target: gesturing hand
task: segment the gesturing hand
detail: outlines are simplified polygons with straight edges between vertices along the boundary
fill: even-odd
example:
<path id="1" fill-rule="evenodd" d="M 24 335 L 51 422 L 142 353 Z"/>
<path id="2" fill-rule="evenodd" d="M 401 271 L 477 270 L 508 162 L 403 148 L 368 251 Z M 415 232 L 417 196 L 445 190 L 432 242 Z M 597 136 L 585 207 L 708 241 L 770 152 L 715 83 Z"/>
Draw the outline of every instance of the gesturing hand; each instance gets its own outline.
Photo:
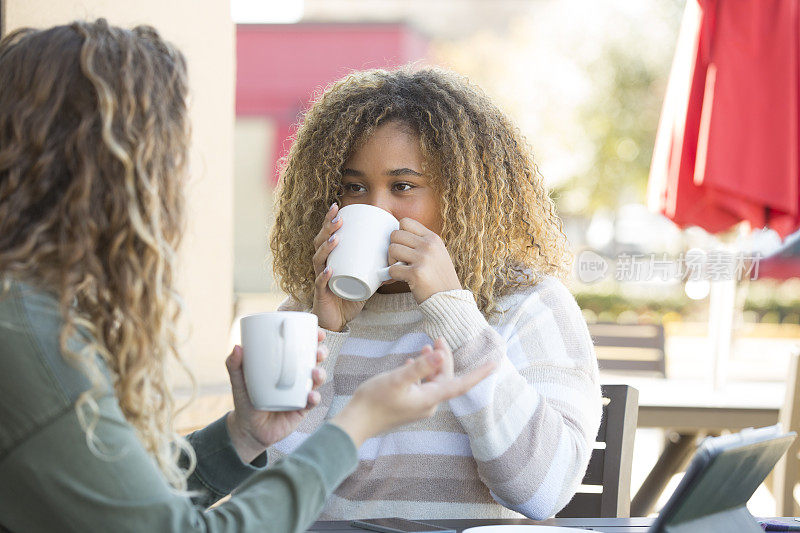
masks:
<path id="1" fill-rule="evenodd" d="M 249 463 L 268 447 L 289 435 L 299 424 L 310 409 L 319 404 L 321 397 L 317 390 L 324 382 L 326 378 L 324 369 L 317 367 L 312 370 L 313 387 L 308 396 L 308 402 L 305 408 L 301 410 L 280 412 L 263 411 L 255 409 L 248 395 L 242 367 L 242 347 L 237 345 L 226 360 L 226 365 L 230 379 L 234 404 L 234 409 L 226 419 L 232 442 L 243 462 Z M 317 351 L 317 365 L 327 357 L 327 347 L 320 345 Z M 320 343 L 325 339 L 325 332 L 318 330 L 318 339 Z"/>
<path id="2" fill-rule="evenodd" d="M 389 250 L 390 269 L 389 273 L 394 280 L 406 282 L 419 305 L 435 293 L 462 288 L 449 254 L 441 238 L 418 221 L 410 218 L 402 218 L 400 222 L 400 229 L 392 232 Z M 401 261 L 405 265 L 395 265 Z"/>
<path id="3" fill-rule="evenodd" d="M 491 373 L 496 366 L 496 362 L 489 362 L 465 375 L 454 378 L 452 354 L 443 339 L 437 339 L 433 346 L 424 347 L 419 357 L 408 361 L 406 365 L 395 370 L 374 376 L 361 384 L 356 390 L 351 400 L 331 421 L 347 432 L 358 447 L 366 439 L 401 425 L 433 415 L 440 402 L 462 395 Z"/>

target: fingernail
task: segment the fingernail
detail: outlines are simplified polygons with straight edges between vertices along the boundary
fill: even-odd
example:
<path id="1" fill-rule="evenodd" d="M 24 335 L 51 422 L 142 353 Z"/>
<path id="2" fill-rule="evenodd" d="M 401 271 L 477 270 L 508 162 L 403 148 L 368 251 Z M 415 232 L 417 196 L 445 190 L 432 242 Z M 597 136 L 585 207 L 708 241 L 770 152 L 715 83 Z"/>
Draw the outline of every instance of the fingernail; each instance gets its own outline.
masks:
<path id="1" fill-rule="evenodd" d="M 328 240 L 329 243 L 332 243 L 334 241 L 335 237 L 335 235 L 331 235 L 329 239 Z"/>
<path id="2" fill-rule="evenodd" d="M 340 220 L 340 216 L 338 215 L 333 219 L 332 219 L 331 223 L 333 224 L 337 224 Z"/>
<path id="3" fill-rule="evenodd" d="M 331 211 L 334 207 L 335 206 L 337 205 L 335 201 L 334 204 L 333 202 L 329 208 L 329 211 Z"/>
<path id="4" fill-rule="evenodd" d="M 326 274 L 328 274 L 329 273 L 331 269 L 330 266 L 326 266 L 326 267 L 323 272 Z"/>

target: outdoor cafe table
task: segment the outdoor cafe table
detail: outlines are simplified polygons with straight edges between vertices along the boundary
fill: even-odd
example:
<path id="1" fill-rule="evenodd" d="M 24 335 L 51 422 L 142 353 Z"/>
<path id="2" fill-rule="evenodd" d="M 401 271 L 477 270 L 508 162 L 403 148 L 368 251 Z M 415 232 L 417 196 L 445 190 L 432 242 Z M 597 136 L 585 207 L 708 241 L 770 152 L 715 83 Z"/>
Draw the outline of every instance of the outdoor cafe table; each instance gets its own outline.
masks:
<path id="1" fill-rule="evenodd" d="M 655 518 L 638 517 L 634 518 L 553 518 L 541 521 L 536 521 L 521 519 L 508 519 L 504 520 L 490 519 L 462 519 L 440 520 L 424 520 L 425 523 L 454 529 L 460 533 L 466 529 L 479 526 L 504 524 L 513 525 L 540 525 L 579 528 L 608 533 L 645 533 L 653 522 Z M 351 527 L 348 521 L 319 521 L 312 525 L 308 533 L 364 533 L 368 530 Z"/>
<path id="2" fill-rule="evenodd" d="M 737 431 L 749 427 L 761 427 L 777 423 L 780 407 L 784 400 L 785 384 L 781 382 L 728 382 L 715 391 L 710 380 L 686 380 L 657 378 L 636 378 L 605 374 L 600 376 L 603 383 L 624 383 L 634 386 L 639 392 L 638 428 L 661 428 L 669 432 L 660 456 L 631 502 L 631 516 L 645 516 L 652 511 L 660 495 L 671 478 L 693 454 L 698 436 L 718 434 L 724 430 Z"/>
<path id="3" fill-rule="evenodd" d="M 653 519 L 640 517 L 636 518 L 553 518 L 541 521 L 535 521 L 523 519 L 476 519 L 424 520 L 425 523 L 455 529 L 459 533 L 468 528 L 486 525 L 510 524 L 542 525 L 591 529 L 599 532 L 612 533 L 633 533 L 646 532 Z M 351 527 L 348 521 L 318 521 L 308 530 L 308 533 L 352 533 L 357 532 L 364 533 L 368 530 Z"/>

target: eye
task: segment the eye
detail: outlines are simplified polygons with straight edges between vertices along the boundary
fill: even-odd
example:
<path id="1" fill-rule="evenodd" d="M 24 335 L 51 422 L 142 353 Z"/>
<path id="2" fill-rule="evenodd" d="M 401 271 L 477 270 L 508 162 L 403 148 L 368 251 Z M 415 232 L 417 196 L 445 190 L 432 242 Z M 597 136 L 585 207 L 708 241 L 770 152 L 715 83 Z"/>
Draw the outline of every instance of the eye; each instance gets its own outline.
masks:
<path id="1" fill-rule="evenodd" d="M 395 190 L 397 190 L 401 192 L 404 192 L 410 190 L 415 187 L 413 185 L 409 183 L 402 182 L 394 185 Z"/>
<path id="2" fill-rule="evenodd" d="M 357 183 L 346 183 L 342 185 L 344 193 L 357 193 L 364 192 L 366 189 L 361 185 Z"/>

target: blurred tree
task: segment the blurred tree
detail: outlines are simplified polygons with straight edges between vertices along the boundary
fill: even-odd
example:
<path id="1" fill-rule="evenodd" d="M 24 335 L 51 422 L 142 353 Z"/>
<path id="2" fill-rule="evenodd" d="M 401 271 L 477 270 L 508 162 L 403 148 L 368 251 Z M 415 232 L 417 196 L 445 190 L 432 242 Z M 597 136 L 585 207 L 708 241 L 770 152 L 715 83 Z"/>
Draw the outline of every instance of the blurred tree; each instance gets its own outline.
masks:
<path id="1" fill-rule="evenodd" d="M 601 208 L 615 211 L 623 204 L 644 202 L 653 147 L 665 86 L 669 64 L 656 64 L 647 61 L 628 46 L 612 43 L 604 53 L 602 59 L 589 66 L 590 77 L 597 83 L 593 97 L 581 106 L 580 119 L 585 126 L 585 132 L 592 149 L 590 167 L 566 179 L 554 188 L 554 198 L 567 200 L 559 206 L 564 213 L 577 209 L 588 215 Z M 577 196 L 574 202 L 569 200 Z"/>
<path id="2" fill-rule="evenodd" d="M 486 30 L 461 39 L 434 40 L 435 60 L 468 76 L 482 87 L 517 121 L 534 148 L 539 167 L 552 188 L 561 214 L 589 217 L 598 209 L 614 211 L 624 203 L 643 202 L 658 119 L 682 12 L 684 0 L 605 0 L 542 0 L 531 4 L 531 11 L 510 21 L 506 32 Z"/>

